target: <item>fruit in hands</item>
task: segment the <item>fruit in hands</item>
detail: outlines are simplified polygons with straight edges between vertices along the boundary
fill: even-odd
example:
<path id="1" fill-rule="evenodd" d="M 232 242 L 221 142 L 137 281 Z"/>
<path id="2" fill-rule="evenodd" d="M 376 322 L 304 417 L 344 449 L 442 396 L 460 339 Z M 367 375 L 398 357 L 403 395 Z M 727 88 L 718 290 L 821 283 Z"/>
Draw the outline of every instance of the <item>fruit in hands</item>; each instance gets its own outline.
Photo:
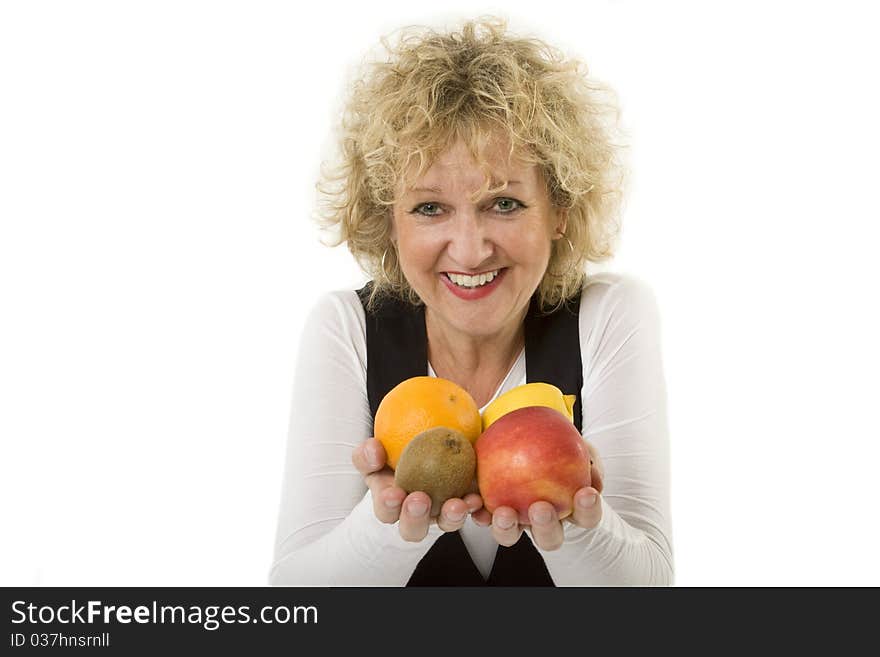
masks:
<path id="1" fill-rule="evenodd" d="M 569 421 L 573 421 L 573 407 L 576 399 L 576 395 L 564 395 L 560 389 L 551 384 L 540 382 L 534 382 L 518 386 L 499 396 L 485 408 L 482 414 L 482 426 L 483 432 L 501 417 L 510 412 L 519 408 L 534 406 L 544 406 L 555 409 L 567 417 Z"/>
<path id="2" fill-rule="evenodd" d="M 475 445 L 478 487 L 486 509 L 491 512 L 503 505 L 517 510 L 520 524 L 529 524 L 528 509 L 532 503 L 543 500 L 553 504 L 560 519 L 570 515 L 573 509 L 573 497 L 576 491 L 591 484 L 590 458 L 588 449 L 580 433 L 568 418 L 558 411 L 544 406 L 533 406 L 516 409 L 502 416 L 481 434 Z"/>
<path id="3" fill-rule="evenodd" d="M 415 436 L 428 429 L 441 426 L 459 432 L 472 444 L 477 440 L 482 429 L 482 421 L 477 404 L 468 392 L 453 382 L 439 377 L 417 376 L 403 381 L 388 392 L 381 401 L 374 419 L 374 435 L 382 443 L 385 450 L 387 465 L 396 470 L 402 451 Z"/>
<path id="4" fill-rule="evenodd" d="M 473 484 L 476 462 L 475 453 L 470 441 L 459 432 L 443 427 L 436 427 L 420 433 L 411 440 L 402 451 L 395 473 L 395 484 L 405 490 L 408 494 L 415 491 L 423 491 L 429 495 L 432 502 L 430 516 L 438 516 L 444 502 L 451 498 L 460 498 L 470 491 Z"/>

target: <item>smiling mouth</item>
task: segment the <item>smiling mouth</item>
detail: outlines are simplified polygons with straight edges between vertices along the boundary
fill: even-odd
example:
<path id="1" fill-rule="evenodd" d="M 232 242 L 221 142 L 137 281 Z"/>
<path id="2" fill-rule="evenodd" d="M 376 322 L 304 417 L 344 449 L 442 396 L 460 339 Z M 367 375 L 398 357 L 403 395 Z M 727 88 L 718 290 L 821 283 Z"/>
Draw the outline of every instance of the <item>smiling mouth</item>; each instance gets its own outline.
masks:
<path id="1" fill-rule="evenodd" d="M 443 272 L 443 275 L 447 277 L 452 283 L 459 287 L 466 289 L 473 289 L 490 283 L 507 268 L 501 268 L 475 275 L 466 275 L 449 272 Z"/>

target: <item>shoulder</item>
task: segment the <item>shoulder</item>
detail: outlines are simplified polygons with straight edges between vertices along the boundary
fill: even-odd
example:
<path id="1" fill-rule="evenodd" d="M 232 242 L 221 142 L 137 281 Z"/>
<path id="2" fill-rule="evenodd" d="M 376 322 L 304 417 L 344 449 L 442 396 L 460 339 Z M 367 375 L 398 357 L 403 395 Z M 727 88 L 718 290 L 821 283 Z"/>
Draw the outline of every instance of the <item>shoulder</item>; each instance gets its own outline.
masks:
<path id="1" fill-rule="evenodd" d="M 327 326 L 342 326 L 346 327 L 363 326 L 364 322 L 364 311 L 356 289 L 343 289 L 321 292 L 312 302 L 306 314 L 306 321 L 308 325 L 315 324 Z"/>
<path id="2" fill-rule="evenodd" d="M 614 272 L 602 272 L 588 277 L 581 294 L 581 306 L 594 307 L 601 304 L 618 303 L 656 303 L 656 297 L 653 288 L 648 282 L 634 274 Z"/>
<path id="3" fill-rule="evenodd" d="M 603 272 L 589 276 L 581 294 L 580 314 L 582 318 L 627 311 L 631 313 L 656 312 L 657 302 L 653 287 L 643 279 L 630 273 Z"/>
<path id="4" fill-rule="evenodd" d="M 321 293 L 311 301 L 306 312 L 302 330 L 303 341 L 306 347 L 323 348 L 328 347 L 361 354 L 365 351 L 365 313 L 356 290 L 352 288 L 327 291 Z"/>

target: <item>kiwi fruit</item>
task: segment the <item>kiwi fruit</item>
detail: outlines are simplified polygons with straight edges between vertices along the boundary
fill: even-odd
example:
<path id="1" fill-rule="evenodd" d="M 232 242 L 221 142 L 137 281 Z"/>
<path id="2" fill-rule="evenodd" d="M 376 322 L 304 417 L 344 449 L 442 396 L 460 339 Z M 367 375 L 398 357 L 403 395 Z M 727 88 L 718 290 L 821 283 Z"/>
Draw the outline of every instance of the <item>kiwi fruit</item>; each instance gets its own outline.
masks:
<path id="1" fill-rule="evenodd" d="M 443 503 L 450 498 L 460 498 L 470 491 L 473 483 L 476 465 L 476 458 L 474 450 L 469 440 L 459 432 L 445 427 L 434 427 L 418 434 L 410 440 L 402 452 L 395 473 L 395 484 L 407 492 L 422 491 L 430 496 L 432 503 L 430 516 L 434 517 L 438 516 Z"/>

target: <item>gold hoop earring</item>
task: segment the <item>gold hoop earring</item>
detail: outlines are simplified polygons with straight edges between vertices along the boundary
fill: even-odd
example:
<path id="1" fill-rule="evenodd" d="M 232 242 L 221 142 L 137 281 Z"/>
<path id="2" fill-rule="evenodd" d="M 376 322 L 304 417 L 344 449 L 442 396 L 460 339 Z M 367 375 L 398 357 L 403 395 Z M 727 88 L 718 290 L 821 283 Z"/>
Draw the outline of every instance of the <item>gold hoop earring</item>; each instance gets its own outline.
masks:
<path id="1" fill-rule="evenodd" d="M 388 247 L 384 250 L 381 260 L 381 266 L 382 272 L 386 279 L 390 279 L 385 264 L 386 258 L 388 251 Z"/>
<path id="2" fill-rule="evenodd" d="M 551 276 L 559 278 L 563 277 L 570 273 L 573 268 L 575 263 L 574 259 L 572 259 L 567 270 L 562 273 L 556 273 L 549 271 L 549 266 L 547 272 Z M 574 248 L 572 242 L 565 234 L 561 234 L 568 244 L 570 249 L 569 256 L 571 256 L 574 252 Z"/>

